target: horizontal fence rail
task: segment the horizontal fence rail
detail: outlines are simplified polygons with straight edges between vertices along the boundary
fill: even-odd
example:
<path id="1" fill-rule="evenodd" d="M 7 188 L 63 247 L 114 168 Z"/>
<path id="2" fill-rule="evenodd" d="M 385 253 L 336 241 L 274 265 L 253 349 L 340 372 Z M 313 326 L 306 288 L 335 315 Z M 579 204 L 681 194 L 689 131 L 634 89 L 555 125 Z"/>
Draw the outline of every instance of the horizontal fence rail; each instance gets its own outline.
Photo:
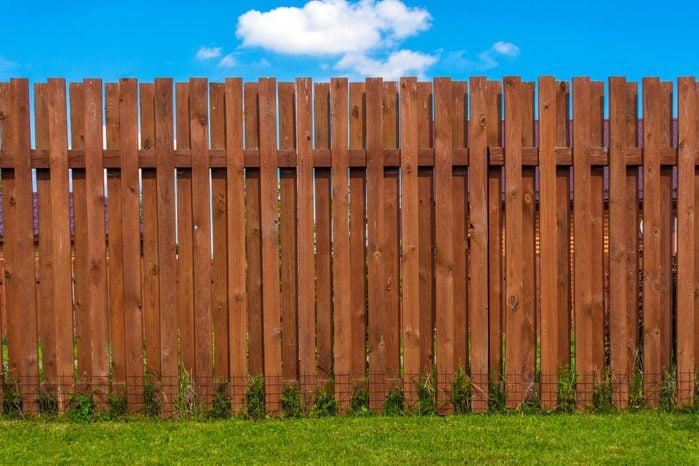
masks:
<path id="1" fill-rule="evenodd" d="M 499 82 L 476 77 L 464 82 L 438 77 L 433 82 L 332 79 L 328 82 L 225 79 L 225 83 L 156 79 L 154 83 L 50 80 L 30 86 L 23 78 L 0 83 L 0 157 L 1 189 L 0 398 L 3 409 L 34 413 L 52 406 L 65 411 L 72 394 L 92 394 L 100 411 L 122 398 L 129 410 L 175 414 L 186 403 L 209 407 L 228 402 L 236 413 L 263 401 L 268 413 L 280 413 L 285 391 L 296 390 L 308 411 L 320 397 L 334 396 L 342 413 L 362 405 L 379 410 L 391 405 L 420 411 L 430 399 L 439 413 L 537 406 L 548 411 L 570 405 L 583 409 L 606 403 L 616 406 L 696 403 L 699 348 L 699 223 L 694 214 L 699 202 L 699 89 L 694 78 L 680 78 L 676 84 L 646 77 L 640 85 L 618 77 L 606 83 L 579 77 L 567 82 L 544 76 L 536 84 L 510 76 Z"/>

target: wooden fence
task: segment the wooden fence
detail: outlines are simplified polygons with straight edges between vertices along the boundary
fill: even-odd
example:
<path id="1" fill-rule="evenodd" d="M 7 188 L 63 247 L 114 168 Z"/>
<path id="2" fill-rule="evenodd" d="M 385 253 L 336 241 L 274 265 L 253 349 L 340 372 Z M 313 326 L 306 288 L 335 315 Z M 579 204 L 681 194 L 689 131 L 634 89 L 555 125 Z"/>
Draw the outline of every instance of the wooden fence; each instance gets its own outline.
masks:
<path id="1" fill-rule="evenodd" d="M 25 411 L 35 411 L 42 390 L 56 394 L 62 410 L 68 393 L 89 387 L 103 404 L 107 393 L 126 390 L 132 410 L 142 404 L 145 384 L 155 384 L 165 414 L 172 413 L 184 376 L 190 377 L 199 400 L 209 404 L 220 386 L 229 391 L 235 411 L 243 408 L 249 375 L 264 374 L 268 411 L 277 412 L 282 386 L 294 382 L 305 396 L 329 378 L 342 411 L 349 409 L 353 394 L 366 389 L 371 408 L 380 408 L 389 393 L 403 386 L 408 406 L 417 403 L 417 383 L 435 385 L 440 412 L 450 413 L 454 376 L 461 367 L 470 378 L 472 410 L 487 411 L 490 392 L 504 390 L 509 407 L 536 400 L 547 410 L 557 405 L 559 367 L 568 366 L 577 373 L 577 406 L 591 406 L 596 385 L 611 383 L 614 403 L 624 409 L 634 380 L 641 376 L 646 403 L 658 405 L 662 388 L 676 382 L 679 403 L 693 403 L 699 350 L 698 285 L 699 234 L 698 111 L 698 88 L 693 77 L 677 80 L 677 118 L 673 118 L 673 84 L 648 77 L 641 85 L 612 77 L 607 84 L 576 77 L 571 84 L 543 76 L 536 85 L 510 76 L 502 81 L 436 79 L 432 82 L 332 79 L 329 83 L 228 80 L 210 84 L 203 78 L 175 84 L 168 78 L 140 84 L 131 78 L 104 85 L 97 78 L 67 85 L 61 78 L 34 85 L 32 111 L 27 80 L 0 83 L 0 111 L 5 318 L 0 321 L 7 345 L 3 389 L 18 388 Z"/>

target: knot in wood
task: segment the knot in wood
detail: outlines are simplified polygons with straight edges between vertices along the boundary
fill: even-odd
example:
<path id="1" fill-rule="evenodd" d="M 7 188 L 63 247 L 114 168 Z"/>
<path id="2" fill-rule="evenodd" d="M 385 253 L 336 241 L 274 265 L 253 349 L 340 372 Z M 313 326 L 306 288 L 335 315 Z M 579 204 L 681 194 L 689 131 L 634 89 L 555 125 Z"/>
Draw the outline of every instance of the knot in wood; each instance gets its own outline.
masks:
<path id="1" fill-rule="evenodd" d="M 4 120 L 5 119 L 5 115 L 1 110 L 0 112 L 0 120 Z"/>
<path id="2" fill-rule="evenodd" d="M 512 88 L 514 85 L 514 81 L 513 79 L 508 77 L 508 78 L 505 79 L 505 86 L 508 88 Z"/>
<path id="3" fill-rule="evenodd" d="M 13 196 L 11 196 L 8 200 L 9 204 L 13 206 L 16 204 L 16 198 Z"/>
<path id="4" fill-rule="evenodd" d="M 208 120 L 206 116 L 204 115 L 200 115 L 198 119 L 200 124 L 203 126 L 205 126 L 206 125 Z"/>
<path id="5" fill-rule="evenodd" d="M 511 295 L 507 298 L 507 302 L 510 307 L 514 310 L 516 309 L 517 305 L 517 297 L 513 295 Z"/>
<path id="6" fill-rule="evenodd" d="M 357 105 L 353 106 L 351 112 L 352 118 L 356 118 L 355 119 L 359 117 L 359 110 L 357 106 L 355 106 Z"/>
<path id="7" fill-rule="evenodd" d="M 152 147 L 151 141 L 149 139 L 145 139 L 143 143 L 143 148 L 147 150 L 151 149 Z"/>
<path id="8" fill-rule="evenodd" d="M 483 115 L 481 115 L 479 122 L 481 127 L 486 127 L 488 122 L 487 116 Z"/>

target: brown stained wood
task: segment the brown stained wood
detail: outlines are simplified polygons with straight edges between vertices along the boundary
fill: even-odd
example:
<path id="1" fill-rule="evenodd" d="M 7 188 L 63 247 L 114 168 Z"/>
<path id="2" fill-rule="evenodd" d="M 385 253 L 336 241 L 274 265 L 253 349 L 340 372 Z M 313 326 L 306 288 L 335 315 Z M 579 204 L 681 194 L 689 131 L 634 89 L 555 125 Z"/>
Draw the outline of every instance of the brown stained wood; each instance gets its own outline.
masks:
<path id="1" fill-rule="evenodd" d="M 112 379 L 112 393 L 123 394 L 127 388 L 125 326 L 124 305 L 124 277 L 122 219 L 122 197 L 121 186 L 122 170 L 110 169 L 107 172 L 107 200 L 108 228 L 107 237 L 108 255 L 109 325 Z M 120 124 L 119 83 L 106 83 L 105 88 L 106 149 L 119 149 L 120 141 Z M 135 263 L 140 272 L 140 253 L 139 260 Z M 140 241 L 140 235 L 136 241 Z M 138 285 L 140 291 L 140 279 Z"/>
<path id="2" fill-rule="evenodd" d="M 600 380 L 604 376 L 605 366 L 605 321 L 609 320 L 605 313 L 605 273 L 609 272 L 604 250 L 604 168 L 594 166 L 591 170 L 591 211 L 592 231 L 591 246 L 592 250 L 591 261 L 592 269 L 587 272 L 591 275 L 592 285 L 592 336 L 591 340 L 593 355 L 593 374 L 596 380 Z M 592 99 L 591 110 L 591 130 L 592 146 L 597 147 L 604 145 L 603 129 L 604 123 L 604 83 L 600 81 L 591 82 L 592 87 L 591 92 Z"/>
<path id="3" fill-rule="evenodd" d="M 522 365 L 521 375 L 523 395 L 525 400 L 530 400 L 536 397 L 535 377 L 537 332 L 536 323 L 540 318 L 537 281 L 540 277 L 536 253 L 536 212 L 535 189 L 536 167 L 522 167 L 522 174 L 522 267 L 523 307 L 524 313 L 523 318 L 521 355 Z M 534 98 L 535 82 L 522 82 L 521 87 L 521 97 L 522 147 L 533 147 L 535 138 L 534 131 Z"/>
<path id="4" fill-rule="evenodd" d="M 356 279 L 356 277 L 366 277 L 366 170 L 362 168 L 351 168 L 349 176 L 350 204 L 350 274 L 352 278 L 350 283 L 351 291 L 351 333 L 352 337 L 351 348 L 352 355 L 351 359 L 353 383 L 363 383 L 366 375 L 366 278 Z M 355 149 L 363 150 L 365 145 L 366 119 L 365 88 L 364 83 L 349 83 L 349 144 L 350 150 Z"/>
<path id="5" fill-rule="evenodd" d="M 294 383 L 298 381 L 298 331 L 297 292 L 297 252 L 296 223 L 297 219 L 296 210 L 296 171 L 292 169 L 281 169 L 280 174 L 280 217 L 281 273 L 282 351 L 282 359 L 283 379 L 285 383 Z M 280 150 L 295 150 L 295 83 L 279 83 L 278 97 L 279 101 L 279 141 Z"/>
<path id="6" fill-rule="evenodd" d="M 385 291 L 382 287 L 371 285 L 375 283 L 385 283 L 385 260 L 384 207 L 383 203 L 384 189 L 384 171 L 382 159 L 383 147 L 383 118 L 382 105 L 384 88 L 382 78 L 371 78 L 366 80 L 366 135 L 367 157 L 367 222 L 368 240 L 367 244 L 368 280 L 368 296 L 369 402 L 371 409 L 382 409 L 386 391 L 384 378 L 386 370 L 385 339 Z"/>
<path id="7" fill-rule="evenodd" d="M 349 96 L 348 81 L 344 78 L 332 78 L 330 86 L 331 102 L 332 186 L 332 228 L 333 250 L 332 272 L 333 288 L 333 310 L 335 394 L 340 406 L 341 412 L 347 412 L 351 407 L 350 403 L 352 392 L 351 373 L 352 369 L 351 350 L 352 339 L 351 310 L 351 292 L 349 218 L 348 139 Z"/>
<path id="8" fill-rule="evenodd" d="M 73 280 L 75 308 L 75 329 L 77 344 L 77 358 L 78 382 L 83 383 L 88 382 L 87 377 L 92 371 L 91 346 L 92 337 L 89 312 L 88 293 L 89 287 L 87 254 L 74 254 L 73 265 Z M 74 252 L 87 250 L 87 224 L 86 201 L 87 190 L 85 173 L 85 169 L 72 169 L 71 179 L 73 190 L 73 230 L 74 237 L 73 248 Z M 84 94 L 83 83 L 70 83 L 70 115 L 71 149 L 84 149 Z"/>
<path id="9" fill-rule="evenodd" d="M 694 78 L 679 78 L 678 83 L 678 96 L 679 136 L 677 220 L 678 224 L 677 283 L 677 330 L 676 351 L 678 391 L 678 402 L 683 405 L 690 405 L 694 400 L 694 380 L 690 375 L 695 371 L 696 357 L 693 341 L 698 337 L 695 333 L 695 313 L 696 299 L 695 295 L 696 281 L 695 250 L 696 246 L 695 217 L 695 180 L 696 176 L 694 164 L 693 150 L 697 145 L 697 86 Z"/>
<path id="10" fill-rule="evenodd" d="M 659 155 L 660 135 L 662 124 L 660 111 L 662 104 L 662 96 L 660 82 L 657 78 L 644 78 L 643 83 L 643 235 L 643 352 L 644 393 L 646 401 L 650 406 L 657 406 L 660 399 L 660 385 L 662 366 L 662 294 L 668 285 L 663 274 L 661 259 L 662 238 L 661 234 L 662 210 L 662 187 Z"/>
<path id="11" fill-rule="evenodd" d="M 332 369 L 332 298 L 331 237 L 331 169 L 315 169 L 315 202 L 316 256 L 316 308 L 317 330 L 317 357 L 318 383 L 322 383 L 329 376 Z M 314 83 L 314 108 L 315 148 L 330 149 L 330 88 L 328 83 Z"/>
<path id="12" fill-rule="evenodd" d="M 160 320 L 160 352 L 163 398 L 162 409 L 163 415 L 168 416 L 174 411 L 174 400 L 178 397 L 179 386 L 175 382 L 179 374 L 178 351 L 178 320 L 177 247 L 175 213 L 175 182 L 174 163 L 173 86 L 172 79 L 155 79 L 155 149 L 160 152 L 156 162 L 157 166 L 158 238 L 158 253 Z M 135 234 L 131 229 L 130 234 Z"/>
<path id="13" fill-rule="evenodd" d="M 212 301 L 211 234 L 210 197 L 210 178 L 206 155 L 208 147 L 209 118 L 208 105 L 208 83 L 206 79 L 192 78 L 189 83 L 190 99 L 190 142 L 192 153 L 192 220 L 193 262 L 194 306 L 194 379 L 197 385 L 197 392 L 202 395 L 204 405 L 211 402 L 211 378 L 213 374 L 212 361 L 213 357 L 212 338 Z"/>
<path id="14" fill-rule="evenodd" d="M 453 211 L 455 212 L 453 230 L 454 266 L 453 270 L 454 282 L 454 324 L 453 331 L 454 367 L 469 373 L 468 340 L 469 281 L 468 272 L 469 251 L 468 246 L 469 217 L 468 200 L 468 170 L 464 167 L 453 167 Z M 453 149 L 464 149 L 467 144 L 467 133 L 468 119 L 466 113 L 468 94 L 467 95 L 468 84 L 464 81 L 454 81 L 452 85 L 451 102 L 452 142 Z"/>
<path id="15" fill-rule="evenodd" d="M 503 194 L 503 172 L 501 167 L 490 167 L 488 171 L 488 240 L 489 320 L 489 364 L 488 383 L 502 387 L 504 381 L 503 374 L 504 296 L 504 273 L 503 228 L 504 218 L 502 192 Z M 486 126 L 487 140 L 488 146 L 501 145 L 502 127 L 502 83 L 498 81 L 486 81 L 486 117 L 492 124 Z"/>
<path id="16" fill-rule="evenodd" d="M 573 83 L 573 118 L 574 200 L 574 314 L 576 347 L 575 356 L 576 371 L 579 375 L 579 382 L 577 386 L 577 408 L 592 406 L 593 373 L 592 314 L 593 310 L 592 295 L 591 259 L 592 253 L 591 239 L 592 231 L 591 181 L 589 148 L 592 142 L 591 113 L 592 102 L 591 85 L 588 78 L 574 78 Z"/>
<path id="17" fill-rule="evenodd" d="M 629 366 L 627 345 L 629 332 L 628 305 L 632 297 L 628 294 L 627 275 L 629 259 L 634 252 L 628 243 L 627 229 L 631 228 L 627 214 L 627 169 L 624 162 L 622 150 L 627 140 L 626 127 L 626 82 L 624 78 L 609 78 L 609 97 L 610 135 L 609 152 L 610 158 L 609 181 L 609 212 L 610 218 L 609 237 L 610 259 L 610 290 L 609 294 L 610 304 L 610 368 L 615 381 L 614 402 L 618 408 L 625 409 L 628 402 L 628 370 Z"/>
<path id="18" fill-rule="evenodd" d="M 144 369 L 143 342 L 144 333 L 142 329 L 143 315 L 142 309 L 143 299 L 142 290 L 140 234 L 138 147 L 138 85 L 135 79 L 122 79 L 119 84 L 119 148 L 121 153 L 122 163 L 120 183 L 122 255 L 123 267 L 123 309 L 128 405 L 139 411 L 139 403 L 143 398 L 143 373 Z M 146 348 L 149 363 L 156 360 L 157 374 L 162 374 L 160 346 L 152 345 Z M 148 323 L 159 330 L 160 322 L 154 321 Z M 148 126 L 142 119 L 141 135 Z M 158 330 L 156 342 L 159 343 L 160 334 Z M 146 331 L 146 342 L 150 334 Z"/>
<path id="19" fill-rule="evenodd" d="M 35 274 L 33 228 L 33 211 L 32 174 L 30 164 L 30 129 L 29 88 L 27 79 L 12 79 L 9 84 L 2 85 L 0 101 L 7 107 L 3 110 L 7 123 L 3 128 L 3 140 L 2 145 L 17 154 L 13 169 L 3 171 L 3 207 L 5 243 L 5 282 L 7 297 L 7 322 L 8 370 L 15 374 L 16 381 L 21 383 L 20 388 L 24 410 L 29 413 L 37 411 L 38 407 L 31 394 L 38 382 L 37 327 L 37 306 L 35 290 Z"/>
<path id="20" fill-rule="evenodd" d="M 675 221 L 673 199 L 673 167 L 661 166 L 661 219 L 660 223 L 661 229 L 661 242 L 660 259 L 662 280 L 664 284 L 661 296 L 661 377 L 665 378 L 664 373 L 669 370 L 672 363 L 673 332 L 672 328 L 674 319 L 673 312 L 674 307 L 673 272 L 673 240 L 675 233 Z M 659 144 L 661 148 L 673 146 L 672 126 L 673 88 L 672 82 L 661 82 L 660 130 Z"/>
<path id="21" fill-rule="evenodd" d="M 47 86 L 48 140 L 52 173 L 50 185 L 52 216 L 51 214 L 52 248 L 51 255 L 53 266 L 53 291 L 52 298 L 54 305 L 54 327 L 56 355 L 56 372 L 59 378 L 59 384 L 56 390 L 59 406 L 59 411 L 63 412 L 66 408 L 74 368 L 73 359 L 72 292 L 71 273 L 69 183 L 69 175 L 67 161 L 67 147 L 66 84 L 63 79 L 49 79 Z"/>
<path id="22" fill-rule="evenodd" d="M 399 120 L 401 127 L 400 133 L 401 159 L 401 190 L 400 194 L 401 204 L 401 239 L 402 243 L 401 256 L 402 298 L 402 327 L 404 375 L 407 407 L 414 410 L 417 405 L 417 384 L 421 382 L 420 377 L 420 309 L 420 235 L 418 166 L 417 162 L 418 152 L 418 86 L 415 78 L 402 78 L 400 84 L 400 115 Z"/>
<path id="23" fill-rule="evenodd" d="M 104 171 L 102 162 L 103 136 L 102 117 L 103 113 L 102 90 L 102 81 L 97 79 L 84 80 L 84 111 L 85 133 L 86 183 L 87 192 L 86 201 L 87 227 L 87 252 L 89 268 L 88 284 L 89 282 L 88 301 L 92 338 L 91 354 L 92 358 L 92 388 L 103 391 L 107 388 L 109 370 L 108 343 L 107 271 L 105 241 L 105 214 Z M 102 395 L 97 397 L 99 409 L 103 409 L 105 400 Z"/>
<path id="24" fill-rule="evenodd" d="M 58 380 L 56 353 L 56 339 L 55 332 L 56 324 L 54 300 L 52 296 L 54 287 L 53 261 L 51 259 L 52 249 L 52 238 L 51 219 L 52 215 L 50 191 L 50 184 L 51 178 L 49 170 L 36 170 L 36 179 L 38 206 L 39 237 L 38 246 L 38 283 L 37 322 L 38 334 L 42 349 L 41 356 L 42 368 L 48 391 L 53 392 L 51 385 L 56 384 Z M 48 126 L 49 118 L 47 106 L 47 84 L 34 84 L 34 90 L 35 144 L 37 148 L 48 149 L 49 130 Z"/>
<path id="25" fill-rule="evenodd" d="M 400 252 L 399 185 L 399 173 L 398 169 L 385 168 L 384 173 L 384 247 L 385 269 L 383 287 L 385 291 L 385 342 L 386 366 L 385 371 L 387 388 L 390 392 L 395 386 L 401 386 L 400 373 L 400 271 L 399 256 Z M 398 136 L 398 87 L 396 82 L 384 82 L 383 107 L 383 141 L 385 149 L 395 148 L 399 145 Z"/>
<path id="26" fill-rule="evenodd" d="M 226 179 L 227 213 L 228 285 L 229 321 L 229 380 L 231 384 L 232 409 L 236 412 L 240 412 L 244 405 L 244 395 L 243 382 L 247 380 L 247 298 L 246 294 L 245 205 L 245 174 L 243 164 L 243 87 L 242 80 L 238 78 L 227 78 L 225 85 L 225 114 L 227 165 Z"/>
<path id="27" fill-rule="evenodd" d="M 470 259 L 469 286 L 470 302 L 469 313 L 471 372 L 472 382 L 475 388 L 472 392 L 472 409 L 476 412 L 487 411 L 489 362 L 488 295 L 489 270 L 488 265 L 488 189 L 487 130 L 489 125 L 497 125 L 497 121 L 489 121 L 487 113 L 487 80 L 481 76 L 470 80 L 470 121 L 468 137 L 470 146 L 469 185 L 469 205 L 468 244 Z"/>
<path id="28" fill-rule="evenodd" d="M 273 414 L 280 409 L 279 398 L 281 391 L 281 318 L 279 280 L 278 209 L 277 211 L 278 185 L 276 156 L 276 80 L 272 78 L 260 80 L 259 87 L 260 178 L 261 214 L 262 266 L 262 284 L 264 360 L 264 371 L 266 383 L 265 398 L 267 405 L 267 412 Z"/>
<path id="29" fill-rule="evenodd" d="M 558 280 L 557 214 L 558 186 L 555 159 L 555 151 L 557 135 L 557 83 L 553 77 L 540 77 L 539 82 L 539 128 L 540 176 L 540 246 L 541 268 L 541 317 L 540 324 L 541 358 L 541 378 L 540 397 L 542 409 L 551 410 L 557 405 L 557 391 L 558 381 L 557 372 L 559 364 L 559 317 Z"/>
<path id="30" fill-rule="evenodd" d="M 302 396 L 308 397 L 314 388 L 315 382 L 316 359 L 315 332 L 316 325 L 315 312 L 315 298 L 314 229 L 313 165 L 312 156 L 313 145 L 312 94 L 312 83 L 310 79 L 296 79 L 296 133 L 297 147 L 296 160 L 297 164 L 296 207 L 297 218 L 296 222 L 297 228 L 298 277 L 303 277 L 297 282 L 298 312 L 298 340 L 300 389 Z"/>
<path id="31" fill-rule="evenodd" d="M 192 223 L 192 174 L 190 169 L 179 169 L 177 173 L 176 185 L 177 193 L 177 256 L 178 260 L 177 269 L 177 293 L 176 297 L 180 346 L 180 353 L 182 368 L 190 377 L 194 375 L 195 367 L 194 318 L 193 250 Z M 190 92 L 189 83 L 176 83 L 176 138 L 177 148 L 190 148 Z"/>
<path id="32" fill-rule="evenodd" d="M 142 174 L 143 242 L 142 248 L 143 254 L 143 337 L 145 337 L 146 355 L 146 372 L 150 377 L 154 377 L 161 372 L 160 361 L 160 304 L 158 254 L 158 237 L 159 239 L 157 204 L 157 173 L 155 169 L 142 170 Z M 150 83 L 140 83 L 140 118 L 141 146 L 147 148 L 153 148 L 155 144 L 155 124 L 154 85 Z M 132 94 L 129 82 L 122 80 L 120 86 L 124 93 Z M 125 150 L 129 150 L 129 157 L 133 158 L 133 144 Z"/>
<path id="33" fill-rule="evenodd" d="M 435 116 L 435 167 L 434 171 L 435 195 L 435 228 L 436 250 L 435 276 L 436 318 L 437 398 L 438 412 L 445 414 L 454 409 L 450 402 L 451 396 L 451 375 L 455 371 L 453 332 L 454 319 L 453 232 L 453 189 L 451 161 L 453 153 L 451 110 L 451 95 L 452 83 L 449 78 L 436 78 L 434 82 Z"/>
<path id="34" fill-rule="evenodd" d="M 212 312 L 214 340 L 214 375 L 216 387 L 227 379 L 229 372 L 229 337 L 228 333 L 229 325 L 229 306 L 227 290 L 228 285 L 227 266 L 228 259 L 227 242 L 227 218 L 226 169 L 211 169 L 212 221 L 213 232 L 212 287 Z M 225 150 L 225 87 L 223 83 L 211 83 L 209 104 L 210 110 L 210 127 L 211 149 Z"/>

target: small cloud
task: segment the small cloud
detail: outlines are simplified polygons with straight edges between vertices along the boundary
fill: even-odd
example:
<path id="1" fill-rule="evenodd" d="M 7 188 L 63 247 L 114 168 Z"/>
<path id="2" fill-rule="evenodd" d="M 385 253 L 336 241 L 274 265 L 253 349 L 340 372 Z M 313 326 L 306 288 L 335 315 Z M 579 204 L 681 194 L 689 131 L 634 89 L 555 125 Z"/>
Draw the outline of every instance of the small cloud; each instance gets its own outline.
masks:
<path id="1" fill-rule="evenodd" d="M 265 58 L 261 58 L 256 64 L 256 66 L 261 67 L 270 67 L 271 65 L 271 63 Z"/>
<path id="2" fill-rule="evenodd" d="M 470 71 L 484 71 L 499 66 L 502 58 L 511 60 L 517 58 L 520 54 L 520 50 L 518 46 L 510 42 L 498 41 L 486 50 L 481 52 L 474 57 L 469 57 L 466 51 L 454 51 L 447 53 L 443 60 L 444 64 L 450 67 Z"/>
<path id="3" fill-rule="evenodd" d="M 519 47 L 514 44 L 510 42 L 499 41 L 494 43 L 490 50 L 496 53 L 508 57 L 516 58 L 520 53 Z"/>
<path id="4" fill-rule="evenodd" d="M 222 47 L 201 47 L 196 54 L 195 58 L 199 60 L 207 60 L 217 58 L 221 56 L 222 52 Z"/>
<path id="5" fill-rule="evenodd" d="M 437 57 L 422 53 L 409 50 L 399 50 L 390 54 L 385 60 L 375 59 L 371 58 L 364 54 L 360 53 L 346 55 L 335 65 L 335 69 L 342 70 L 350 70 L 363 77 L 370 76 L 382 77 L 387 80 L 396 80 L 402 76 L 415 75 L 421 79 L 425 79 L 425 70 L 437 61 Z"/>
<path id="6" fill-rule="evenodd" d="M 228 68 L 230 68 L 236 66 L 237 62 L 236 58 L 233 53 L 230 53 L 223 57 L 218 64 L 219 67 Z"/>
<path id="7" fill-rule="evenodd" d="M 429 29 L 431 17 L 426 9 L 415 7 L 407 7 L 401 0 L 363 0 L 356 2 L 349 2 L 345 0 L 311 0 L 301 7 L 279 7 L 266 12 L 255 10 L 249 10 L 238 18 L 236 34 L 242 41 L 242 47 L 258 47 L 282 54 L 319 56 L 328 55 L 338 55 L 361 52 L 393 45 L 399 41 Z"/>

